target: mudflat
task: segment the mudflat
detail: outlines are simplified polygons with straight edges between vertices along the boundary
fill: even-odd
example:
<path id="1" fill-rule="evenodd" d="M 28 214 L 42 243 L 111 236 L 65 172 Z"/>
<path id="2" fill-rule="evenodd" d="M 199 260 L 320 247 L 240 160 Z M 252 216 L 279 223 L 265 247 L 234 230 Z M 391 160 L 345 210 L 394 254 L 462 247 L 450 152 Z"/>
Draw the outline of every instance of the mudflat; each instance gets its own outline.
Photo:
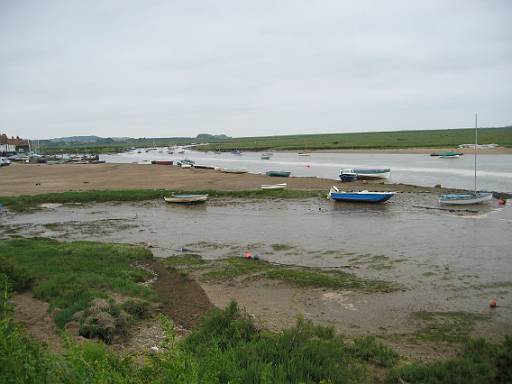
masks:
<path id="1" fill-rule="evenodd" d="M 272 184 L 286 182 L 290 189 L 307 190 L 328 190 L 337 180 L 308 177 L 295 177 L 283 178 L 252 174 L 228 174 L 213 170 L 196 169 L 190 168 L 184 169 L 173 166 L 135 164 L 19 164 L 15 163 L 8 167 L 3 167 L 0 171 L 0 196 L 30 195 L 53 192 L 132 189 L 210 190 L 233 191 L 259 189 L 262 184 Z M 385 184 L 381 181 L 369 182 L 353 182 L 346 186 L 350 189 L 360 189 L 363 185 L 370 184 L 378 185 L 378 189 L 384 191 L 391 190 L 401 192 L 430 192 L 432 188 L 398 184 Z"/>

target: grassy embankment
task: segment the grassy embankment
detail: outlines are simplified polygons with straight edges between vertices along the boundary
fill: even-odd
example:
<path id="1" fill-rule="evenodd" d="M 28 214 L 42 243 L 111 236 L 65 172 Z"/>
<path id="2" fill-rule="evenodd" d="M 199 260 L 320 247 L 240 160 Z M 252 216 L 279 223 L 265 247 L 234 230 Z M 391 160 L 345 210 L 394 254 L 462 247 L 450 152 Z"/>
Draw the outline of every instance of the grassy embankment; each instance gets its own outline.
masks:
<path id="1" fill-rule="evenodd" d="M 15 211 L 24 211 L 34 208 L 43 203 L 59 203 L 63 204 L 70 203 L 103 202 L 118 201 L 140 201 L 157 199 L 161 199 L 165 196 L 169 196 L 173 193 L 189 193 L 208 194 L 210 198 L 302 198 L 317 197 L 321 195 L 325 195 L 327 191 L 299 190 L 256 190 L 234 191 L 205 190 L 195 191 L 187 191 L 156 189 L 141 189 L 139 190 L 110 190 L 50 193 L 34 195 L 6 196 L 0 196 L 0 203 Z"/>
<path id="2" fill-rule="evenodd" d="M 295 327 L 278 333 L 258 330 L 247 315 L 233 303 L 224 310 L 213 310 L 202 321 L 200 326 L 180 341 L 176 341 L 170 320 L 162 317 L 160 321 L 166 332 L 166 338 L 158 353 L 141 353 L 134 355 L 118 355 L 102 342 L 76 342 L 65 336 L 63 351 L 58 353 L 32 338 L 13 320 L 7 287 L 16 290 L 31 289 L 36 295 L 64 311 L 74 305 L 73 297 L 81 296 L 83 290 L 100 297 L 111 290 L 131 294 L 146 296 L 149 289 L 133 286 L 140 277 L 132 265 L 135 260 L 145 260 L 150 256 L 143 248 L 120 245 L 79 242 L 65 244 L 45 239 L 13 239 L 0 241 L 0 256 L 3 260 L 0 271 L 0 283 L 3 293 L 0 299 L 0 381 L 4 383 L 168 383 L 285 383 L 292 382 L 315 383 L 368 383 L 374 381 L 373 373 L 378 372 L 379 381 L 390 383 L 480 383 L 485 382 L 508 383 L 512 378 L 512 338 L 497 346 L 482 340 L 467 340 L 461 354 L 453 359 L 426 364 L 402 362 L 396 353 L 371 337 L 360 338 L 351 344 L 335 333 L 332 328 L 314 325 L 310 322 L 299 319 Z"/>
<path id="3" fill-rule="evenodd" d="M 304 150 L 327 149 L 383 149 L 387 148 L 396 149 L 402 148 L 455 147 L 460 144 L 474 143 L 474 129 L 448 129 L 442 130 L 404 131 L 336 134 L 297 135 L 235 138 L 196 148 L 203 151 L 208 150 L 230 151 L 235 149 L 244 150 Z M 507 147 L 512 147 L 512 125 L 511 127 L 489 128 L 483 128 L 478 131 L 480 145 L 493 143 Z"/>

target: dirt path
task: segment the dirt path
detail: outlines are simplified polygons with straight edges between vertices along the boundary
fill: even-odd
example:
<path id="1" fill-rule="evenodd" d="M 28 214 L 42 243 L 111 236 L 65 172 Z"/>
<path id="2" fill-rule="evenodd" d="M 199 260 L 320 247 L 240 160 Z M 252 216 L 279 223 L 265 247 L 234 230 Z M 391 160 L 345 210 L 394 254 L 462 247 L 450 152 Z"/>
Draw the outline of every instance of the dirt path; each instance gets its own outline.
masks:
<path id="1" fill-rule="evenodd" d="M 20 293 L 13 296 L 11 300 L 14 305 L 14 316 L 17 321 L 23 324 L 31 335 L 37 339 L 46 343 L 54 350 L 58 350 L 62 347 L 61 340 L 57 333 L 55 324 L 48 312 L 49 304 L 46 302 L 34 298 L 31 293 Z"/>
<path id="2" fill-rule="evenodd" d="M 2 167 L 1 171 L 0 196 L 30 195 L 53 192 L 128 189 L 167 189 L 200 190 L 208 189 L 230 191 L 259 189 L 262 184 L 273 184 L 286 181 L 290 189 L 307 190 L 315 190 L 319 189 L 328 191 L 335 181 L 328 179 L 309 177 L 290 177 L 285 179 L 253 174 L 227 174 L 212 170 L 194 169 L 183 169 L 179 167 L 154 165 L 124 164 L 64 164 L 58 165 L 36 164 L 13 164 L 8 167 Z M 432 188 L 414 186 L 399 184 L 383 184 L 377 182 L 379 190 L 392 190 L 402 192 L 431 192 Z M 350 185 L 353 189 L 368 188 L 365 182 L 355 182 Z"/>
<path id="3" fill-rule="evenodd" d="M 151 264 L 150 268 L 159 275 L 153 286 L 153 287 L 158 294 L 163 305 L 163 312 L 175 322 L 185 328 L 190 329 L 196 326 L 203 315 L 208 311 L 214 307 L 205 292 L 197 282 L 174 271 L 167 269 L 164 265 L 156 261 Z"/>

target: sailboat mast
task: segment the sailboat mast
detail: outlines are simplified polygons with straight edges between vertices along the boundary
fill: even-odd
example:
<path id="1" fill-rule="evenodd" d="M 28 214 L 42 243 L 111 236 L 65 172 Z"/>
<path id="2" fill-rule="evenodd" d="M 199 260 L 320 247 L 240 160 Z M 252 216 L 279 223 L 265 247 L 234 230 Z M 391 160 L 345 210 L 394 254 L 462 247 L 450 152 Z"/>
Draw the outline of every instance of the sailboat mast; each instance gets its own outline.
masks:
<path id="1" fill-rule="evenodd" d="M 475 114 L 475 135 L 474 154 L 474 191 L 476 194 L 477 190 L 477 150 L 478 136 L 477 132 L 478 122 L 478 116 L 476 112 Z"/>

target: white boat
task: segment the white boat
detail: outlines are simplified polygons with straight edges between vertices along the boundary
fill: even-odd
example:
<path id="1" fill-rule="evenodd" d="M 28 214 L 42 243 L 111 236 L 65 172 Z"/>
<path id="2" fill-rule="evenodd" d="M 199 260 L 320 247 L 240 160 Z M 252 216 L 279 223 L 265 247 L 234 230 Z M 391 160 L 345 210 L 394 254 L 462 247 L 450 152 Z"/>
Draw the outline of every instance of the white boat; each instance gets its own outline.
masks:
<path id="1" fill-rule="evenodd" d="M 441 159 L 453 159 L 460 158 L 460 155 L 456 154 L 454 155 L 442 155 L 438 157 Z"/>
<path id="2" fill-rule="evenodd" d="M 285 183 L 280 183 L 282 184 L 265 185 L 261 185 L 261 189 L 268 190 L 272 190 L 285 189 L 287 188 L 287 184 Z"/>
<path id="3" fill-rule="evenodd" d="M 180 167 L 183 168 L 190 168 L 193 166 L 190 164 L 181 164 Z"/>
<path id="4" fill-rule="evenodd" d="M 488 201 L 492 200 L 492 193 L 484 192 L 473 192 L 465 194 L 450 194 L 442 195 L 439 199 L 440 204 L 452 205 L 462 205 L 479 204 Z"/>
<path id="5" fill-rule="evenodd" d="M 357 174 L 357 178 L 360 179 L 386 179 L 390 177 L 390 172 L 392 171 L 388 168 L 353 168 L 352 172 Z"/>
<path id="6" fill-rule="evenodd" d="M 9 160 L 5 157 L 0 157 L 0 166 L 7 166 L 11 164 L 10 160 Z"/>
<path id="7" fill-rule="evenodd" d="M 478 136 L 478 123 L 477 114 L 475 114 L 475 134 L 474 157 L 474 191 L 468 193 L 460 194 L 451 194 L 441 195 L 439 199 L 439 204 L 452 205 L 464 205 L 479 204 L 488 201 L 492 200 L 492 193 L 486 192 L 477 192 L 477 158 Z"/>
<path id="8" fill-rule="evenodd" d="M 203 195 L 195 194 L 175 194 L 177 195 L 173 195 L 170 197 L 164 197 L 164 200 L 168 203 L 199 203 L 207 201 L 208 197 L 207 193 Z"/>
<path id="9" fill-rule="evenodd" d="M 246 169 L 242 168 L 221 168 L 220 171 L 224 173 L 228 173 L 239 174 L 247 173 L 248 172 Z"/>

